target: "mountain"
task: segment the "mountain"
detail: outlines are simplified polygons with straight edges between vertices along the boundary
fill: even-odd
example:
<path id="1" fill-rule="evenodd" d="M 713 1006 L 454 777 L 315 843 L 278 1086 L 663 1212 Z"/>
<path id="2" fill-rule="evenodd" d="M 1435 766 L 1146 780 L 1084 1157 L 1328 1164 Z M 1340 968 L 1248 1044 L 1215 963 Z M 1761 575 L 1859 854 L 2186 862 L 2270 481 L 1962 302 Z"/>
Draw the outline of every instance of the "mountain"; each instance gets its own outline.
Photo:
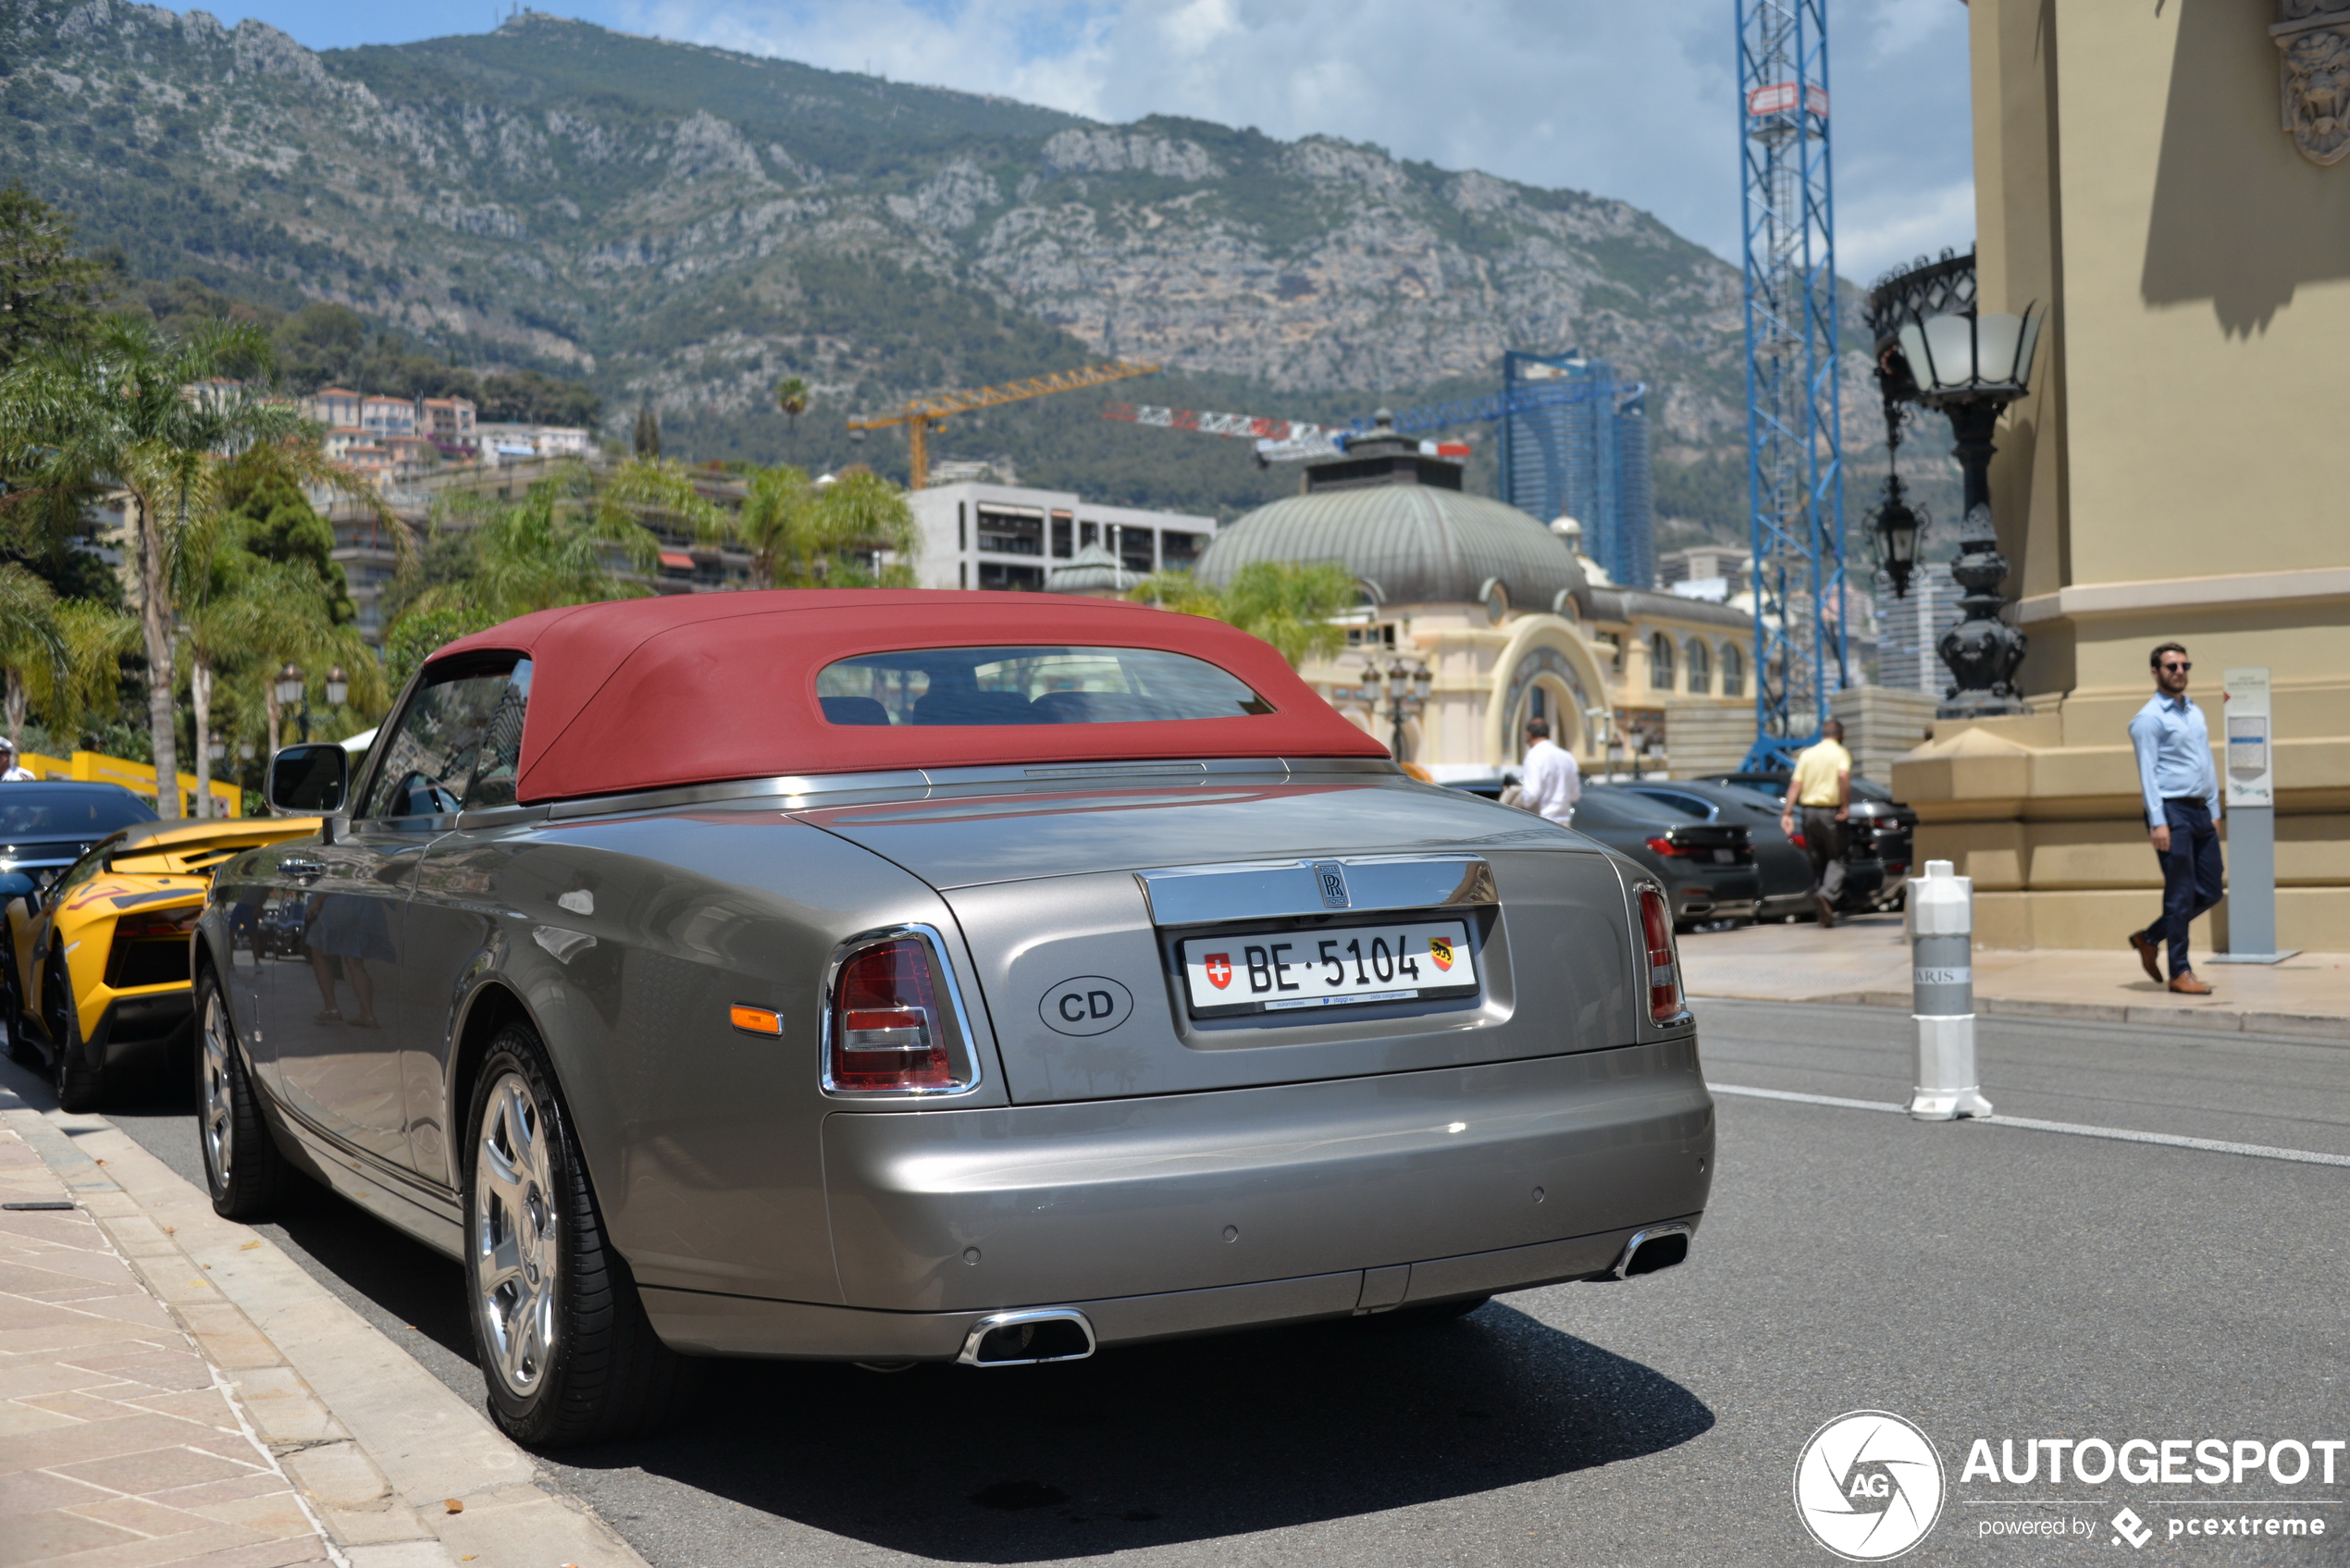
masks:
<path id="1" fill-rule="evenodd" d="M 0 0 L 1 170 L 76 213 L 87 242 L 116 245 L 140 276 L 179 277 L 286 306 L 323 297 L 466 364 L 537 368 L 591 380 L 618 434 L 642 399 L 661 412 L 672 451 L 837 463 L 853 454 L 841 422 L 921 389 L 985 383 L 1114 356 L 1158 361 L 1169 373 L 1110 389 L 1111 398 L 1320 419 L 1492 389 L 1503 348 L 1581 349 L 1651 384 L 1662 507 L 1738 534 L 1743 427 L 1739 281 L 1734 268 L 1627 203 L 1396 159 L 1376 147 L 1159 117 L 1112 127 L 1033 105 L 630 35 L 529 12 L 484 35 L 316 54 L 266 26 L 102 0 Z M 1105 424 L 1100 395 L 1072 394 L 1010 406 L 952 426 L 934 452 L 1012 458 L 1024 479 L 1226 513 L 1294 487 L 1294 473 L 1257 473 L 1241 444 Z M 788 433 L 768 398 L 788 373 L 814 385 L 812 411 Z M 887 470 L 903 448 L 885 438 L 862 454 Z"/>

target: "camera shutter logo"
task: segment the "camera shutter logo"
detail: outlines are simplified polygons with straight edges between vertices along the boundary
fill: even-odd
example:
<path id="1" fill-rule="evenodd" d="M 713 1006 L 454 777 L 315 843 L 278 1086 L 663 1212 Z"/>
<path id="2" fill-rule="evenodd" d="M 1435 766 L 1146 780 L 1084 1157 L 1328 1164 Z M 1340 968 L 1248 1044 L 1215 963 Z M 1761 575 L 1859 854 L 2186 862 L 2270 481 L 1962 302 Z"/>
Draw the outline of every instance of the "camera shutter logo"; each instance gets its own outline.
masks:
<path id="1" fill-rule="evenodd" d="M 1937 1451 L 1923 1431 L 1901 1416 L 1880 1411 L 1856 1411 L 1833 1419 L 1817 1430 L 1804 1446 L 1795 1470 L 1793 1491 L 1797 1513 L 1814 1538 L 1825 1549 L 1847 1561 L 1872 1562 L 1897 1558 L 1921 1541 L 1936 1525 L 1944 1500 L 1946 1478 Z"/>

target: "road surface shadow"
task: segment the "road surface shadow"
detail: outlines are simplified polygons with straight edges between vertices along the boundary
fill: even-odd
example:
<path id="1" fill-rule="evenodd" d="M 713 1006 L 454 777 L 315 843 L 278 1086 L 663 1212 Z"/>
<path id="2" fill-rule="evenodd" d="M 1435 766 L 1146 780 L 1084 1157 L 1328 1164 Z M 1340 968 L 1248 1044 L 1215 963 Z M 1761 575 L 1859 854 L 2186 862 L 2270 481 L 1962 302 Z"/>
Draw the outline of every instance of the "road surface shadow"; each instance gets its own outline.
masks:
<path id="1" fill-rule="evenodd" d="M 638 1442 L 540 1455 L 556 1475 L 640 1471 L 788 1521 L 891 1549 L 953 1562 L 1015 1563 L 1236 1536 L 1493 1490 L 1662 1451 L 1703 1434 L 1716 1418 L 1694 1394 L 1655 1371 L 1539 1323 L 1500 1300 L 1452 1323 L 1420 1326 L 1375 1317 L 1107 1351 L 1082 1364 L 990 1371 L 932 1364 L 888 1376 L 835 1364 L 705 1362 L 694 1396 L 662 1435 Z M 263 1229 L 339 1280 L 360 1310 L 416 1353 L 474 1402 L 481 1396 L 463 1365 L 474 1356 L 458 1266 L 307 1180 Z M 166 1080 L 124 1095 L 107 1115 L 195 1179 L 192 1093 Z"/>
<path id="2" fill-rule="evenodd" d="M 996 1371 L 930 1365 L 886 1377 L 850 1367 L 728 1363 L 665 1435 L 647 1441 L 548 1456 L 576 1469 L 636 1468 L 819 1529 L 902 1552 L 953 1562 L 1013 1563 L 1249 1534 L 1505 1488 L 1651 1453 L 1688 1441 L 1713 1426 L 1713 1413 L 1671 1379 L 1494 1303 L 1464 1319 L 1426 1327 L 1356 1320 L 1107 1352 L 1082 1364 Z"/>

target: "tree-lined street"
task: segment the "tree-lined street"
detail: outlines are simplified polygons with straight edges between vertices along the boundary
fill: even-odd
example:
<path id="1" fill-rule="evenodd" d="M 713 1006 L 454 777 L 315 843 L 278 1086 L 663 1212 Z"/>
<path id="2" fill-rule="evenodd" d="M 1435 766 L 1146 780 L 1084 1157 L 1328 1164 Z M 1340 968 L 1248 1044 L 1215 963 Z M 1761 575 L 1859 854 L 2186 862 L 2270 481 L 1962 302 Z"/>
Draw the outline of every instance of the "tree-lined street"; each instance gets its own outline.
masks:
<path id="1" fill-rule="evenodd" d="M 988 1374 L 935 1366 L 887 1377 L 850 1368 L 727 1364 L 677 1429 L 657 1441 L 545 1461 L 549 1482 L 596 1509 L 651 1562 L 1059 1562 L 1122 1553 L 1154 1564 L 1329 1562 L 1724 1563 L 1829 1561 L 1803 1536 L 1788 1496 L 1797 1451 L 1824 1421 L 1861 1407 L 1904 1414 L 1936 1439 L 1949 1484 L 1941 1523 L 1907 1562 L 2113 1560 L 2106 1521 L 2125 1504 L 2158 1526 L 2185 1503 L 2284 1499 L 2276 1512 L 2329 1519 L 2326 1537 L 2213 1544 L 2228 1562 L 2339 1561 L 2348 1485 L 2047 1487 L 1960 1479 L 1973 1439 L 2084 1438 L 2326 1438 L 2341 1424 L 2344 1334 L 2336 1286 L 2349 1234 L 2336 1167 L 1976 1124 L 1921 1125 L 1894 1115 L 1722 1093 L 1715 1196 L 1688 1266 L 1639 1281 L 1526 1291 L 1441 1327 L 1347 1323 L 1126 1352 L 1068 1366 Z M 2085 1024 L 1985 1019 L 1983 1080 L 2001 1114 L 2350 1155 L 2350 1103 L 2338 1043 Z M 455 1266 L 323 1195 L 266 1232 L 466 1400 L 478 1400 Z M 1707 1075 L 1714 1083 L 1882 1103 L 1907 1097 L 1909 1019 L 1889 1009 L 1701 1002 Z M 154 1103 L 115 1119 L 185 1173 L 195 1170 L 193 1130 L 179 1108 Z M 1985 1520 L 2096 1518 L 2094 1536 L 1985 1538 Z"/>

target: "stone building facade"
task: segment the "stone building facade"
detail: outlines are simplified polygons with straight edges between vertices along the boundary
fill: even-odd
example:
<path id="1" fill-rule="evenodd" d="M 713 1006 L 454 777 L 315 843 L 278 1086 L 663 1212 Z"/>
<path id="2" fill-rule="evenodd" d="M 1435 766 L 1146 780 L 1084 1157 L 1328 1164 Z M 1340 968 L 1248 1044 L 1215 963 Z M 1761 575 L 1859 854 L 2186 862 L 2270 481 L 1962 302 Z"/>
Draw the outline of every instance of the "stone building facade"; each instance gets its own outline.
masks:
<path id="1" fill-rule="evenodd" d="M 1936 738 L 1895 764 L 1893 788 L 1922 813 L 1919 858 L 1949 858 L 1974 879 L 1978 938 L 1990 945 L 2113 948 L 2155 913 L 2159 878 L 2143 819 L 2126 723 L 2149 695 L 2148 653 L 2158 641 L 2183 642 L 2195 663 L 2192 689 L 2220 736 L 2220 673 L 2230 667 L 2268 666 L 2274 684 L 2278 942 L 2286 948 L 2350 952 L 2350 532 L 2341 521 L 2342 351 L 2350 335 L 2350 168 L 2336 62 L 2350 58 L 2350 10 L 2338 0 L 2122 6 L 2090 0 L 1973 0 L 1970 9 L 1981 310 L 2047 313 L 2030 391 L 1999 423 L 1992 495 L 2017 623 L 2032 640 L 2020 677 L 2029 715 L 1936 726 Z M 2208 937 L 2225 946 L 2225 906 Z"/>

